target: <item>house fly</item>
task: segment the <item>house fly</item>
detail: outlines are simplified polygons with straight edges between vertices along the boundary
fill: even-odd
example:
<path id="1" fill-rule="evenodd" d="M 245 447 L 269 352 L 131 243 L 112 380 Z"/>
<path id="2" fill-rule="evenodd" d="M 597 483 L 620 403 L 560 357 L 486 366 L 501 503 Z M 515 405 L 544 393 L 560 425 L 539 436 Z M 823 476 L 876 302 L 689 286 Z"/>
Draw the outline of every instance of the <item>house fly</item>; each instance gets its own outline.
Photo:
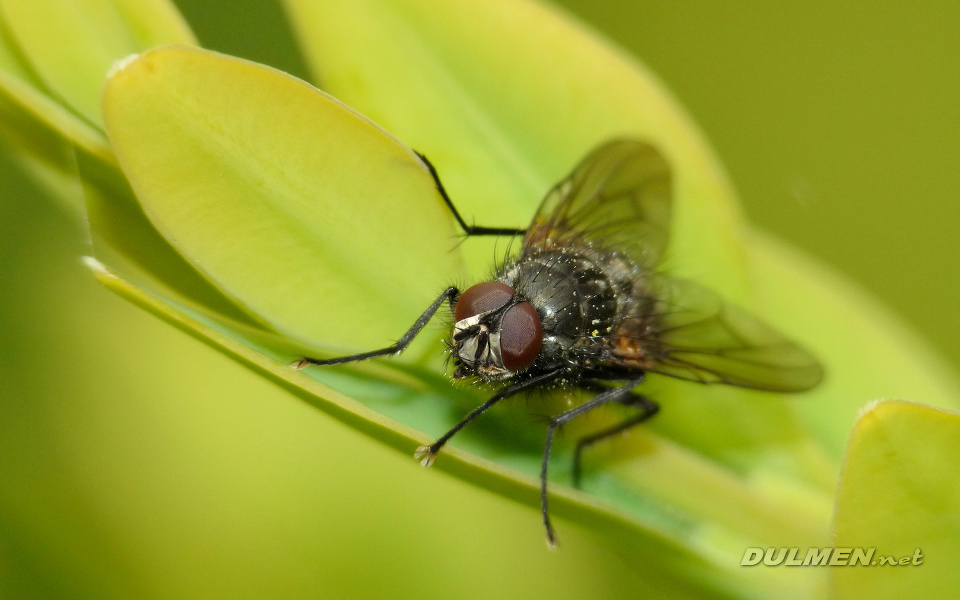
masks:
<path id="1" fill-rule="evenodd" d="M 399 353 L 406 348 L 443 304 L 447 303 L 455 318 L 449 343 L 455 368 L 453 378 L 502 383 L 500 389 L 432 444 L 418 448 L 416 455 L 428 467 L 446 442 L 476 418 L 502 400 L 533 388 L 572 386 L 598 392 L 591 399 L 549 418 L 540 476 L 542 517 L 549 546 L 558 543 L 548 512 L 547 477 L 550 452 L 557 428 L 602 406 L 617 403 L 632 408 L 632 415 L 617 424 L 579 439 L 574 451 L 573 482 L 579 482 L 581 455 L 586 447 L 645 421 L 659 412 L 658 403 L 636 391 L 648 371 L 700 383 L 717 383 L 776 392 L 801 392 L 817 385 L 823 372 L 815 357 L 767 325 L 694 282 L 666 275 L 658 268 L 668 240 L 672 203 L 672 180 L 667 161 L 653 145 L 632 139 L 614 139 L 595 149 L 547 193 L 526 230 L 469 226 L 456 210 L 430 161 L 419 155 L 434 178 L 438 191 L 466 236 L 485 235 L 523 236 L 522 248 L 517 258 L 508 258 L 493 280 L 478 283 L 461 292 L 456 286 L 445 289 L 396 343 L 384 349 L 331 359 L 302 358 L 295 366 L 339 364 Z"/>

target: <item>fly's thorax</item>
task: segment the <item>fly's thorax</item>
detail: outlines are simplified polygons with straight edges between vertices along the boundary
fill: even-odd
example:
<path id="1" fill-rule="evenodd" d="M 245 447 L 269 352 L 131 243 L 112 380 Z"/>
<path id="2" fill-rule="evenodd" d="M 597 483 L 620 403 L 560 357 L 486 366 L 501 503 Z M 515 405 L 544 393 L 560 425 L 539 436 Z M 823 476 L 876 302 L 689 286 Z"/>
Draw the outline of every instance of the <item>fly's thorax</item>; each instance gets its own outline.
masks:
<path id="1" fill-rule="evenodd" d="M 500 280 L 527 297 L 536 309 L 542 321 L 545 340 L 553 339 L 562 346 L 568 346 L 585 337 L 601 337 L 609 333 L 617 320 L 622 304 L 618 298 L 619 279 L 624 279 L 619 275 L 617 266 L 601 259 L 580 254 L 570 254 L 557 250 L 522 258 L 506 270 Z"/>
<path id="2" fill-rule="evenodd" d="M 479 376 L 491 380 L 507 379 L 528 368 L 534 363 L 540 351 L 543 339 L 540 318 L 535 308 L 524 298 L 503 282 L 494 281 L 480 283 L 466 290 L 459 298 L 455 310 L 455 319 L 453 338 L 453 348 L 458 366 L 455 377 Z"/>

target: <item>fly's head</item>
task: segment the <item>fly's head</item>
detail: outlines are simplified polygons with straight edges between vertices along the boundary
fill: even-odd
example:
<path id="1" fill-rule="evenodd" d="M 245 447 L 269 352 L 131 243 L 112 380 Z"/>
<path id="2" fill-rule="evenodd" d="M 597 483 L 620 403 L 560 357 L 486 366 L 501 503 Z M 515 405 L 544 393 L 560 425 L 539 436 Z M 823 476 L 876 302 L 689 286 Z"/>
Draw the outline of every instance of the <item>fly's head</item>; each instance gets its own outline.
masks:
<path id="1" fill-rule="evenodd" d="M 542 328 L 539 316 L 531 304 L 518 298 L 510 286 L 501 282 L 493 281 L 474 285 L 461 294 L 456 305 L 452 348 L 456 365 L 455 379 L 476 376 L 486 380 L 499 380 L 508 379 L 530 367 L 537 357 L 542 345 Z"/>

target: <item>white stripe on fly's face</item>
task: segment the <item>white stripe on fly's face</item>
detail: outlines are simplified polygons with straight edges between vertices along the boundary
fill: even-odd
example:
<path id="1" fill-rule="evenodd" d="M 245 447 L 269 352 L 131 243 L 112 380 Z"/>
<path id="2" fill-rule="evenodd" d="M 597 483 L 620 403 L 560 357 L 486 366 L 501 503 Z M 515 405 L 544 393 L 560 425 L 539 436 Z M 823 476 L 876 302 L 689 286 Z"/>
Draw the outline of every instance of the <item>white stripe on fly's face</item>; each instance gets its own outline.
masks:
<path id="1" fill-rule="evenodd" d="M 491 332 L 488 325 L 480 322 L 481 318 L 489 313 L 483 313 L 458 321 L 454 326 L 454 339 L 467 330 L 476 327 L 476 333 L 460 340 L 457 344 L 459 357 L 466 364 L 478 370 L 499 372 L 501 376 L 510 374 L 504 366 L 501 351 L 499 330 Z M 477 354 L 481 337 L 486 338 L 485 348 L 478 358 Z"/>

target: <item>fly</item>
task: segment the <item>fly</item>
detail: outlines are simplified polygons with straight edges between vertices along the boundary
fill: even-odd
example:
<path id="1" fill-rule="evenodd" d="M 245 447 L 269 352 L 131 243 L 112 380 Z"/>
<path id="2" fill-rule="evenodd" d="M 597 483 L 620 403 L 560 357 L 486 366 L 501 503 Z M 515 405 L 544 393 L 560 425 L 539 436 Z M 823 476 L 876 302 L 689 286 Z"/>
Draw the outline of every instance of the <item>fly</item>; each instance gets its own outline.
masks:
<path id="1" fill-rule="evenodd" d="M 660 405 L 636 391 L 648 371 L 700 383 L 718 383 L 777 392 L 801 392 L 816 386 L 822 378 L 822 369 L 814 357 L 764 323 L 696 283 L 662 274 L 658 267 L 667 244 L 672 205 L 672 181 L 667 161 L 652 145 L 634 139 L 616 139 L 594 150 L 546 194 L 527 229 L 468 226 L 453 205 L 430 161 L 419 155 L 436 182 L 437 189 L 466 236 L 495 235 L 524 236 L 519 257 L 508 260 L 493 280 L 479 283 L 462 292 L 452 285 L 443 291 L 396 344 L 379 350 L 331 359 L 302 358 L 295 366 L 342 364 L 402 352 L 443 304 L 448 304 L 456 319 L 449 342 L 455 366 L 453 378 L 503 383 L 503 387 L 432 444 L 418 448 L 416 455 L 428 467 L 445 444 L 465 426 L 500 401 L 524 391 L 548 386 L 572 386 L 598 392 L 593 398 L 550 418 L 540 472 L 542 517 L 549 546 L 558 544 L 548 511 L 547 478 L 550 453 L 556 428 L 604 405 L 621 404 L 636 411 L 620 423 L 579 439 L 574 451 L 573 482 L 579 484 L 582 452 L 586 447 L 642 423 L 656 414 Z"/>

